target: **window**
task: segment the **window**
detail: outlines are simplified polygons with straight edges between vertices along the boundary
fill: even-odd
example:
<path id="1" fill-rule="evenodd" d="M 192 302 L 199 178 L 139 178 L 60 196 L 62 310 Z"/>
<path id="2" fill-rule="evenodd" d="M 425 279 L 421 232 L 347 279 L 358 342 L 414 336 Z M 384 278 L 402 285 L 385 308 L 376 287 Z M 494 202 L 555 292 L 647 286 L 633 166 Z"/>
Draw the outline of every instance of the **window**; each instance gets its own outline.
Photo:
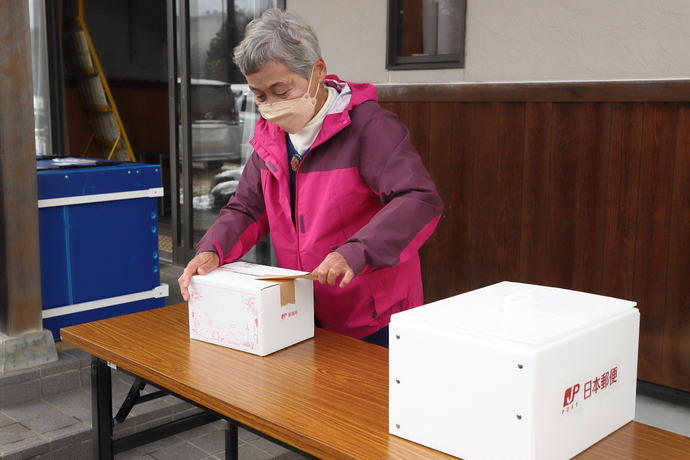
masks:
<path id="1" fill-rule="evenodd" d="M 35 136 L 36 156 L 49 156 L 52 152 L 50 109 L 50 98 L 46 33 L 45 5 L 42 1 L 32 0 L 29 5 L 31 36 L 32 73 L 33 79 Z"/>
<path id="2" fill-rule="evenodd" d="M 392 70 L 419 69 L 460 68 L 464 66 L 464 50 L 465 28 L 466 0 L 389 0 L 387 69 Z"/>

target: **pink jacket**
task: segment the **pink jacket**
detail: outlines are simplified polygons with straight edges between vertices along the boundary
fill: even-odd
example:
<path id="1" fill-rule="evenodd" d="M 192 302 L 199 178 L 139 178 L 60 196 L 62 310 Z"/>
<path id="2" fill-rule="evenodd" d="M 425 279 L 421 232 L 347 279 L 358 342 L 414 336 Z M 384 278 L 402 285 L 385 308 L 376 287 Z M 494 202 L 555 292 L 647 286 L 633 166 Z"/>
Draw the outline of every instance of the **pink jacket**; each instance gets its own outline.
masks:
<path id="1" fill-rule="evenodd" d="M 313 271 L 331 251 L 339 251 L 358 275 L 344 288 L 315 283 L 315 314 L 323 328 L 358 338 L 365 337 L 388 325 L 391 314 L 422 305 L 423 293 L 418 249 L 433 232 L 441 215 L 443 204 L 418 154 L 411 143 L 407 129 L 395 116 L 378 105 L 374 85 L 345 82 L 328 75 L 326 83 L 339 89 L 340 93 L 323 123 L 322 129 L 301 164 L 296 179 L 295 221 L 292 220 L 285 130 L 260 118 L 256 125 L 255 136 L 250 142 L 255 150 L 245 168 L 236 193 L 220 212 L 218 218 L 197 245 L 197 252 L 216 250 L 222 263 L 229 263 L 241 257 L 270 230 L 279 267 Z"/>

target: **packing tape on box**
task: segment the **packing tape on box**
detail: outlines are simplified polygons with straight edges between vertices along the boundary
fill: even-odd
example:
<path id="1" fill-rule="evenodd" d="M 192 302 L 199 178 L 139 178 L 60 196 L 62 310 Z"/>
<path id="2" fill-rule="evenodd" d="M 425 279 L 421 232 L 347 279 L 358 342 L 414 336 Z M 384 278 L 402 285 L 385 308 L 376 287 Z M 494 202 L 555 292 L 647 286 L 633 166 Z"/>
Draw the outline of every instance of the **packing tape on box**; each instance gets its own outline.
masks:
<path id="1" fill-rule="evenodd" d="M 298 279 L 304 279 L 315 280 L 319 277 L 314 273 L 307 273 L 309 274 L 295 275 L 266 275 L 255 278 L 258 280 L 279 281 L 284 281 Z"/>
<path id="2" fill-rule="evenodd" d="M 256 278 L 258 280 L 273 281 L 279 285 L 280 293 L 280 301 L 281 307 L 285 307 L 287 305 L 296 303 L 295 294 L 295 286 L 294 279 L 304 279 L 315 280 L 319 277 L 313 273 L 308 273 L 310 274 L 285 276 L 286 275 L 267 275 Z"/>
<path id="3" fill-rule="evenodd" d="M 295 284 L 294 279 L 290 280 L 280 280 L 275 282 L 279 285 L 280 293 L 280 304 L 282 308 L 290 304 L 296 304 L 295 293 Z"/>

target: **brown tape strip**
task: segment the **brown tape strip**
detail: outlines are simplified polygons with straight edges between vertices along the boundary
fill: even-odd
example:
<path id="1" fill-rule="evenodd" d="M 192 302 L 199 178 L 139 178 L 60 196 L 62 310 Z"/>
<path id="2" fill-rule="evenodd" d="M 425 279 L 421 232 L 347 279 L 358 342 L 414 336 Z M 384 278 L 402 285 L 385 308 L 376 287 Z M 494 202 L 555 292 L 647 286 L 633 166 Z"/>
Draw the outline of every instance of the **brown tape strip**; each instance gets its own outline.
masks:
<path id="1" fill-rule="evenodd" d="M 289 304 L 296 304 L 295 295 L 295 283 L 293 278 L 289 280 L 282 280 L 276 281 L 279 286 L 280 290 L 280 301 L 281 307 L 285 307 Z"/>
<path id="2" fill-rule="evenodd" d="M 314 280 L 319 279 L 317 275 L 313 273 L 298 275 L 266 275 L 255 278 L 258 280 L 275 281 L 284 281 L 298 279 L 305 279 Z"/>
<path id="3" fill-rule="evenodd" d="M 290 304 L 296 304 L 295 293 L 295 286 L 294 279 L 305 279 L 314 280 L 319 279 L 317 275 L 313 273 L 308 274 L 298 275 L 266 275 L 255 278 L 258 280 L 272 281 L 277 283 L 279 285 L 280 293 L 280 302 L 282 308 Z"/>

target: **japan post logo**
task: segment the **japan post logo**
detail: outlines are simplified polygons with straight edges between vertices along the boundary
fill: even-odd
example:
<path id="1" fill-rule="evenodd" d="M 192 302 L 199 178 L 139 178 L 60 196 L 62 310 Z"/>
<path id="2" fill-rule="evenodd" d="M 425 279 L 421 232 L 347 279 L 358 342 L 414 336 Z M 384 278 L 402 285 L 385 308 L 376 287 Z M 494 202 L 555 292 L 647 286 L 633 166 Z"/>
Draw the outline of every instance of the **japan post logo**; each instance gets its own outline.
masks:
<path id="1" fill-rule="evenodd" d="M 616 358 L 610 362 L 592 369 L 579 377 L 568 382 L 564 387 L 562 395 L 562 405 L 559 409 L 561 416 L 567 416 L 584 409 L 595 400 L 599 400 L 615 392 L 619 387 L 619 367 L 620 359 Z"/>
<path id="2" fill-rule="evenodd" d="M 577 384 L 565 390 L 563 407 L 566 407 L 572 405 L 574 401 L 575 397 L 580 390 L 580 386 L 581 385 Z"/>

